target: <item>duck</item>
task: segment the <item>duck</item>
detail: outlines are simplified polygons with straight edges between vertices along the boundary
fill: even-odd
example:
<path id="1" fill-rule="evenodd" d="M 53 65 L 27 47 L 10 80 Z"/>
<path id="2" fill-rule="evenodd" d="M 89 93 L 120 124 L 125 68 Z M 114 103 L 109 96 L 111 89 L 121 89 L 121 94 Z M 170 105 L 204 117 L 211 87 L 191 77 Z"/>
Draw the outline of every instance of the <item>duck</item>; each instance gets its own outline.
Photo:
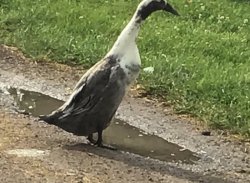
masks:
<path id="1" fill-rule="evenodd" d="M 103 130 L 109 126 L 122 100 L 130 86 L 137 78 L 139 74 L 141 66 L 141 61 L 139 51 L 136 43 L 136 39 L 139 31 L 142 24 L 152 13 L 160 10 L 168 12 L 178 16 L 179 14 L 167 1 L 161 0 L 142 0 L 139 4 L 134 14 L 129 22 L 122 31 L 108 53 L 98 62 L 93 66 L 83 75 L 74 88 L 72 93 L 63 105 L 49 114 L 39 116 L 40 120 L 52 125 L 54 125 L 66 131 L 78 136 L 86 136 L 90 143 L 99 147 L 110 148 L 110 146 L 103 144 Z M 95 133 L 99 134 L 97 140 L 94 140 L 93 135 Z"/>

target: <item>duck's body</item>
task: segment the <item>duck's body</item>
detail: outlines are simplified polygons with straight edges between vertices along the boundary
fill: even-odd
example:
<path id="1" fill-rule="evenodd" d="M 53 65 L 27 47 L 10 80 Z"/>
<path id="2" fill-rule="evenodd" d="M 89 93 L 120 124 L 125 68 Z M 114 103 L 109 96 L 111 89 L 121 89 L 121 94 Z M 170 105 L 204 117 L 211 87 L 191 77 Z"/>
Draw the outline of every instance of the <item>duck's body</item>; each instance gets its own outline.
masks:
<path id="1" fill-rule="evenodd" d="M 143 12 L 145 7 L 147 8 L 150 3 L 164 3 L 164 6 L 170 5 L 161 0 L 143 0 L 140 4 L 131 20 L 122 32 L 111 49 L 105 57 L 86 72 L 76 86 L 74 91 L 64 105 L 49 115 L 39 117 L 43 120 L 50 124 L 53 124 L 67 131 L 80 136 L 88 136 L 92 142 L 92 134 L 98 132 L 98 139 L 97 143 L 100 147 L 102 144 L 102 131 L 109 125 L 127 90 L 130 84 L 138 77 L 140 69 L 141 63 L 139 52 L 136 43 L 136 38 L 141 24 L 153 11 L 160 10 L 160 8 L 152 9 L 152 7 L 147 12 Z"/>
<path id="2" fill-rule="evenodd" d="M 98 129 L 102 130 L 106 128 L 111 120 L 117 109 L 125 93 L 125 87 L 127 80 L 124 72 L 116 62 L 115 57 L 109 57 L 104 59 L 93 67 L 91 70 L 96 72 L 91 72 L 84 75 L 71 96 L 64 105 L 50 115 L 44 117 L 43 120 L 51 124 L 53 124 L 63 129 L 76 135 L 83 136 L 87 136 L 93 133 L 98 132 Z"/>

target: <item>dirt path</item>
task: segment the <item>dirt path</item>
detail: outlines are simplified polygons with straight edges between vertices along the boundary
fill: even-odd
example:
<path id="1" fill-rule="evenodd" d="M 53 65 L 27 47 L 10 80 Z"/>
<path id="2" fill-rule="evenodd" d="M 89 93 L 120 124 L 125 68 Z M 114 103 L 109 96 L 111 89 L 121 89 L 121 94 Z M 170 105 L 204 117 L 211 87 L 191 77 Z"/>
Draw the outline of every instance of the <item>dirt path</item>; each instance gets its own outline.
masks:
<path id="1" fill-rule="evenodd" d="M 163 162 L 120 151 L 114 152 L 90 146 L 83 143 L 86 141 L 84 137 L 76 137 L 57 128 L 56 127 L 37 122 L 37 118 L 25 116 L 14 112 L 15 108 L 13 101 L 10 96 L 0 92 L 0 182 L 250 182 L 250 166 L 249 143 L 230 139 L 212 132 L 212 136 L 202 136 L 196 126 L 188 121 L 171 114 L 166 115 L 165 112 L 170 110 L 160 107 L 158 102 L 150 101 L 144 99 L 131 97 L 131 94 L 125 98 L 116 116 L 132 125 L 141 129 L 148 133 L 157 135 L 168 141 L 175 143 L 198 154 L 201 159 L 193 164 L 185 164 L 178 162 Z M 63 100 L 70 94 L 73 87 L 83 72 L 81 69 L 58 64 L 40 62 L 36 63 L 28 60 L 14 49 L 0 46 L 0 89 L 9 86 L 40 92 Z"/>

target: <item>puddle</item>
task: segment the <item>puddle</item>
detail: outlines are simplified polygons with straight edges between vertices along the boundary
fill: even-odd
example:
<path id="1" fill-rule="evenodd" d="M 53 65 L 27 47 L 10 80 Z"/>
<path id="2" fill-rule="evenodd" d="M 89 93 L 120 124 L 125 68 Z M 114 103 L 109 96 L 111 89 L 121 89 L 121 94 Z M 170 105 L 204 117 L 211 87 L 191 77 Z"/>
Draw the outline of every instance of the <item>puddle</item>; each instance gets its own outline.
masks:
<path id="1" fill-rule="evenodd" d="M 63 104 L 64 102 L 62 101 L 51 97 L 40 93 L 28 91 L 20 89 L 11 88 L 7 90 L 14 98 L 15 101 L 20 111 L 25 112 L 31 113 L 33 117 L 34 116 L 37 117 L 42 114 L 48 114 Z"/>
<path id="2" fill-rule="evenodd" d="M 177 145 L 173 143 L 168 142 L 160 137 L 154 135 L 150 135 L 146 134 L 139 129 L 128 124 L 128 123 L 115 119 L 111 124 L 104 132 L 103 138 L 105 143 L 110 144 L 116 147 L 121 150 L 160 160 L 170 162 L 176 162 L 180 161 L 186 163 L 193 163 L 199 159 L 194 153 Z M 11 88 L 8 91 L 14 98 L 19 110 L 27 112 L 31 114 L 36 117 L 43 114 L 48 114 L 63 104 L 63 101 L 61 101 L 43 94 L 35 92 L 27 91 L 20 89 Z"/>
<path id="3" fill-rule="evenodd" d="M 30 149 L 13 149 L 15 150 L 11 150 L 5 151 L 5 152 L 10 155 L 16 155 L 18 157 L 35 157 L 44 156 L 49 154 L 49 151 L 47 150 Z"/>

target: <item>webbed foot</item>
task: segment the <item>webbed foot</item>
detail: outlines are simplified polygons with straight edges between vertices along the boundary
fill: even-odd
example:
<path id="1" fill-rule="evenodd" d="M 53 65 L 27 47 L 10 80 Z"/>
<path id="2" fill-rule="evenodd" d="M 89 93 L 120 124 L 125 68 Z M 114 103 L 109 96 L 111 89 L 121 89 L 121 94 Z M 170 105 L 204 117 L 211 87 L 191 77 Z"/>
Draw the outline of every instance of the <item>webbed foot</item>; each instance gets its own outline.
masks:
<path id="1" fill-rule="evenodd" d="M 98 132 L 98 138 L 96 142 L 93 144 L 99 147 L 111 150 L 116 150 L 118 149 L 110 145 L 105 144 L 101 143 L 103 142 L 102 137 L 102 130 L 101 130 L 99 131 Z"/>
<path id="2" fill-rule="evenodd" d="M 89 134 L 91 135 L 88 135 L 87 140 L 88 138 L 89 144 L 94 144 L 98 142 L 93 139 L 93 134 Z"/>

